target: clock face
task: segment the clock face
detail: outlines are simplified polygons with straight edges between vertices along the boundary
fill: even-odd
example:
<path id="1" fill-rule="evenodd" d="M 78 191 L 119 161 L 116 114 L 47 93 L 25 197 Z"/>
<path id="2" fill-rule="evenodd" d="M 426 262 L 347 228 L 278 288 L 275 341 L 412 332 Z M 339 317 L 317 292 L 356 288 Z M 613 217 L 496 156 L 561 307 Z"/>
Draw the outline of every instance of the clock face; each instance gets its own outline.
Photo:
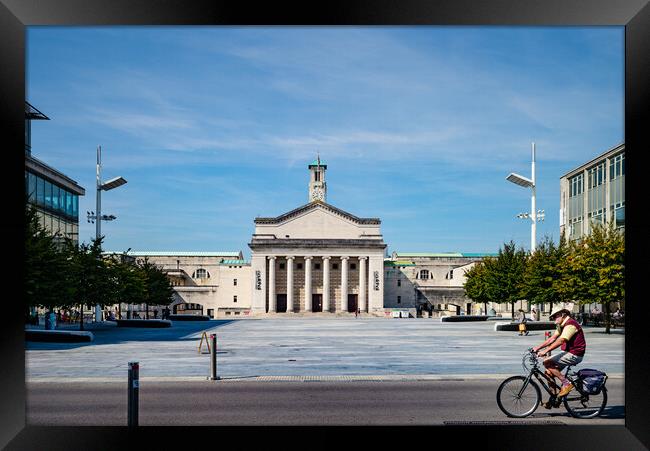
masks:
<path id="1" fill-rule="evenodd" d="M 323 190 L 320 188 L 315 188 L 314 187 L 312 196 L 313 200 L 323 200 Z"/>

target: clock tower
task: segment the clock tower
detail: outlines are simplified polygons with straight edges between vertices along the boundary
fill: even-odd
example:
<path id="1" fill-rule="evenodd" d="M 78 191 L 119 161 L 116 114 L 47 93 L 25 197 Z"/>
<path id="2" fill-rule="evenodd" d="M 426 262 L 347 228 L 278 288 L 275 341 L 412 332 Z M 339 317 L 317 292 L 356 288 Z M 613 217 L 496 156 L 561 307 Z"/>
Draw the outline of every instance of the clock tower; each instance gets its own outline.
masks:
<path id="1" fill-rule="evenodd" d="M 323 162 L 321 162 L 319 155 L 317 159 L 308 166 L 310 172 L 309 193 L 309 202 L 321 201 L 326 203 L 327 186 L 325 180 L 325 173 L 328 166 Z"/>

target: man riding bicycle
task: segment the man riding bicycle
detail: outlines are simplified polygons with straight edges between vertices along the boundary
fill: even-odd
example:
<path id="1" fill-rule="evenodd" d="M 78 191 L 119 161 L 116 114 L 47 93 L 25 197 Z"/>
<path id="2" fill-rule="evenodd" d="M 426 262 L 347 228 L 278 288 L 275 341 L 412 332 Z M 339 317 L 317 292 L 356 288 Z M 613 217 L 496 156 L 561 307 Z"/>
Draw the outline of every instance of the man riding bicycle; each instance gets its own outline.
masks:
<path id="1" fill-rule="evenodd" d="M 556 307 L 551 313 L 549 319 L 555 322 L 557 330 L 554 334 L 540 345 L 531 349 L 540 357 L 561 346 L 561 352 L 544 360 L 543 363 L 546 369 L 546 373 L 550 376 L 558 378 L 561 382 L 561 388 L 558 397 L 565 396 L 574 388 L 570 381 L 562 374 L 561 370 L 568 366 L 573 366 L 579 364 L 583 359 L 586 348 L 586 342 L 583 331 L 580 325 L 570 316 L 571 311 L 564 307 Z M 548 408 L 548 402 L 543 405 Z"/>

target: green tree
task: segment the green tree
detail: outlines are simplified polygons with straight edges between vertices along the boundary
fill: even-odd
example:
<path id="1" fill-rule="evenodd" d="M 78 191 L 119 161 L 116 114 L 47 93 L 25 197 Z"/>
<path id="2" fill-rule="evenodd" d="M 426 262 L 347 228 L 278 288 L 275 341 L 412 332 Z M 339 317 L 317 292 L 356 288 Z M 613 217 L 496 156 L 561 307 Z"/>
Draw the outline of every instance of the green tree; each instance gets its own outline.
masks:
<path id="1" fill-rule="evenodd" d="M 487 316 L 487 303 L 491 301 L 491 300 L 488 296 L 486 275 L 491 263 L 490 256 L 485 259 L 478 262 L 465 272 L 466 281 L 463 286 L 465 291 L 466 296 L 473 300 L 475 302 L 480 302 L 484 304 L 484 311 Z"/>
<path id="2" fill-rule="evenodd" d="M 114 304 L 116 300 L 117 285 L 115 280 L 109 273 L 107 261 L 102 257 L 102 246 L 103 236 L 98 239 L 93 239 L 90 244 L 83 243 L 78 246 L 69 246 L 69 251 L 71 255 L 70 264 L 70 272 L 73 284 L 76 288 L 73 304 L 80 307 L 80 330 L 83 330 L 83 312 L 85 307 L 92 309 L 94 305 L 98 304 L 102 307 Z"/>
<path id="3" fill-rule="evenodd" d="M 563 264 L 568 253 L 569 247 L 563 234 L 557 246 L 550 237 L 546 236 L 536 248 L 535 252 L 528 256 L 526 267 L 522 282 L 522 289 L 520 294 L 522 298 L 527 299 L 529 303 L 536 304 L 550 303 L 552 309 L 553 303 L 567 300 L 561 284 L 563 273 Z"/>
<path id="4" fill-rule="evenodd" d="M 613 220 L 607 225 L 595 222 L 591 223 L 591 233 L 572 245 L 564 265 L 563 289 L 567 296 L 581 304 L 601 303 L 604 307 L 606 329 L 606 333 L 610 333 L 611 323 L 611 303 L 625 301 L 625 245 L 624 232 L 616 228 Z"/>
<path id="5" fill-rule="evenodd" d="M 148 319 L 148 309 L 149 305 L 167 305 L 171 303 L 173 299 L 173 288 L 165 273 L 154 264 L 150 262 L 145 257 L 144 261 L 139 264 L 139 268 L 143 276 L 144 282 L 144 300 L 146 312 L 146 316 Z"/>
<path id="6" fill-rule="evenodd" d="M 74 296 L 75 286 L 69 280 L 70 275 L 68 270 L 69 260 L 68 246 L 61 247 L 53 236 L 40 226 L 39 220 L 33 207 L 28 206 L 25 211 L 25 256 L 24 277 L 26 300 L 26 314 L 30 313 L 31 309 L 39 307 L 51 312 L 56 308 L 65 308 L 69 306 Z"/>
<path id="7" fill-rule="evenodd" d="M 124 303 L 130 305 L 143 303 L 145 299 L 145 274 L 136 264 L 126 261 L 124 254 L 118 255 L 114 254 L 107 259 L 108 267 L 116 283 L 115 303 L 119 304 Z"/>
<path id="8" fill-rule="evenodd" d="M 526 266 L 526 254 L 523 248 L 516 249 L 515 242 L 511 241 L 500 248 L 497 256 L 485 267 L 488 269 L 485 276 L 486 282 L 486 297 L 491 301 L 499 304 L 504 303 L 510 303 L 513 319 L 515 315 L 514 313 L 515 303 L 521 299 L 522 281 Z"/>

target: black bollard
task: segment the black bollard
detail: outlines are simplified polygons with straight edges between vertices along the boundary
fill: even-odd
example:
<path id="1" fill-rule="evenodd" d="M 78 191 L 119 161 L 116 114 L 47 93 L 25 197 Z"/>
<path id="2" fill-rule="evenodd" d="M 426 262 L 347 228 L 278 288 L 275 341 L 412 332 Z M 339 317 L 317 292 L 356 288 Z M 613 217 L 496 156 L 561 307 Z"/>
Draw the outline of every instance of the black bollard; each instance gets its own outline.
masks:
<path id="1" fill-rule="evenodd" d="M 211 368 L 211 372 L 209 380 L 218 380 L 217 373 L 217 360 L 216 356 L 217 340 L 216 334 L 211 334 L 210 337 L 211 341 L 210 354 Z"/>
<path id="2" fill-rule="evenodd" d="M 128 404 L 127 408 L 128 420 L 128 427 L 138 427 L 139 403 L 139 362 L 128 362 Z"/>

